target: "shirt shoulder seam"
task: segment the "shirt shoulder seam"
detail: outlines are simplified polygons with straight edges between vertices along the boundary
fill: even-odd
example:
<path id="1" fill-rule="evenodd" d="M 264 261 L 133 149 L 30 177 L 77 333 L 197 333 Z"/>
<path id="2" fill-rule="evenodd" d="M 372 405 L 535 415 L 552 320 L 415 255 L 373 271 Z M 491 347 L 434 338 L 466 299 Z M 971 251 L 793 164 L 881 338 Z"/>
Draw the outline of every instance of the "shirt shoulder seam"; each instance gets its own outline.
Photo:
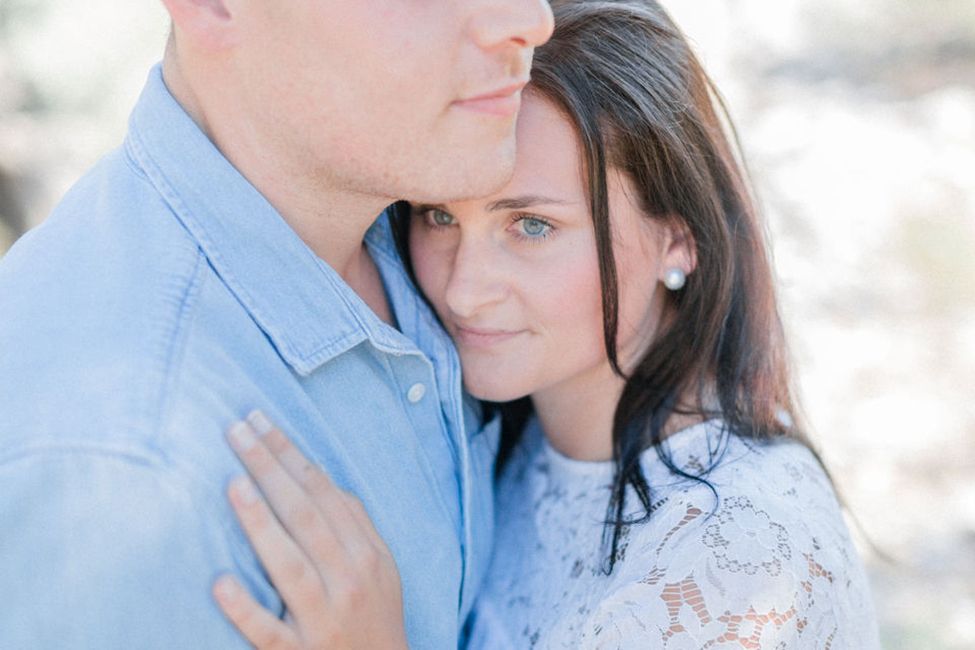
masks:
<path id="1" fill-rule="evenodd" d="M 234 529 L 234 525 L 228 518 L 220 516 L 220 512 L 209 499 L 201 499 L 200 495 L 208 490 L 208 483 L 192 472 L 188 472 L 173 463 L 159 450 L 147 445 L 129 446 L 100 443 L 80 439 L 71 441 L 33 442 L 5 450 L 0 457 L 0 469 L 10 468 L 20 462 L 32 459 L 49 460 L 59 456 L 76 457 L 83 456 L 105 462 L 120 462 L 134 468 L 139 468 L 153 475 L 158 481 L 177 488 L 183 494 L 190 509 L 203 521 L 209 521 L 227 541 L 241 570 L 249 571 L 247 561 L 250 551 L 242 532 Z"/>

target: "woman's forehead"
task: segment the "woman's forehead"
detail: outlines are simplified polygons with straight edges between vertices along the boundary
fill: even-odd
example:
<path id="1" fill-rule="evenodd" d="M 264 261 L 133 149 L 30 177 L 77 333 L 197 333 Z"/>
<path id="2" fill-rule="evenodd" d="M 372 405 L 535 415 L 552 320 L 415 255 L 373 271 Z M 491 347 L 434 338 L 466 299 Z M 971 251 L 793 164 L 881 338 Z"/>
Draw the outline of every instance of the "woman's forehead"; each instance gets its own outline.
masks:
<path id="1" fill-rule="evenodd" d="M 578 137 L 573 126 L 551 102 L 533 93 L 528 93 L 524 96 L 517 127 L 517 144 L 515 170 L 510 183 L 499 192 L 498 196 L 536 195 L 550 197 L 567 203 L 584 200 L 584 183 L 581 150 Z"/>

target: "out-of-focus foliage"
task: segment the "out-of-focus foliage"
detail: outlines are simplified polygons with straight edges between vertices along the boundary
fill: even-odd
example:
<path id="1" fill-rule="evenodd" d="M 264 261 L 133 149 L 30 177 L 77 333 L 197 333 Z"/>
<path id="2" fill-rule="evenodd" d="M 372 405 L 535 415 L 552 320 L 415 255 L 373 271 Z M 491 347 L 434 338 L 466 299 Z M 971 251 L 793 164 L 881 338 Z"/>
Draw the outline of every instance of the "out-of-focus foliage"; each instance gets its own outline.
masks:
<path id="1" fill-rule="evenodd" d="M 850 505 L 871 539 L 898 561 L 891 566 L 867 552 L 886 648 L 975 648 L 975 396 L 971 385 L 975 368 L 975 3 L 968 0 L 780 0 L 772 4 L 760 0 L 668 1 L 670 7 L 696 42 L 728 97 L 773 235 L 781 296 L 813 431 Z"/>
<path id="2" fill-rule="evenodd" d="M 83 170 L 120 141 L 125 129 L 126 117 L 153 61 L 159 60 L 169 24 L 161 4 L 153 0 L 87 0 L 81 3 L 68 0 L 0 0 L 0 250 L 5 250 L 15 236 L 26 227 L 39 223 L 57 200 Z"/>
<path id="3" fill-rule="evenodd" d="M 968 0 L 664 0 L 698 48 L 729 103 L 772 235 L 783 309 L 789 328 L 807 410 L 815 435 L 849 503 L 869 536 L 898 563 L 886 564 L 866 550 L 887 649 L 975 648 L 975 392 L 971 389 L 975 367 L 975 2 Z M 150 63 L 159 57 L 168 24 L 159 2 L 144 0 L 0 0 L 0 218 L 0 252 L 20 228 L 40 222 L 58 197 L 83 170 L 121 139 L 126 118 Z"/>

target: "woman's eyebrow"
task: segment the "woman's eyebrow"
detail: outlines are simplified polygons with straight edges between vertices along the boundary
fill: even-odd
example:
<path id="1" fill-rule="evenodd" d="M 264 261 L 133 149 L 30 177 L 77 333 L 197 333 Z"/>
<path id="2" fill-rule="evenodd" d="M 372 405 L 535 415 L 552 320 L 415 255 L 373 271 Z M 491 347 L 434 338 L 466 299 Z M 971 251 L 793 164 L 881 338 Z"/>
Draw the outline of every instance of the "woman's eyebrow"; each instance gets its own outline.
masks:
<path id="1" fill-rule="evenodd" d="M 518 210 L 540 204 L 559 205 L 567 205 L 574 202 L 564 200 L 546 197 L 538 195 L 524 195 L 522 196 L 505 198 L 494 201 L 487 206 L 487 211 L 512 210 Z"/>

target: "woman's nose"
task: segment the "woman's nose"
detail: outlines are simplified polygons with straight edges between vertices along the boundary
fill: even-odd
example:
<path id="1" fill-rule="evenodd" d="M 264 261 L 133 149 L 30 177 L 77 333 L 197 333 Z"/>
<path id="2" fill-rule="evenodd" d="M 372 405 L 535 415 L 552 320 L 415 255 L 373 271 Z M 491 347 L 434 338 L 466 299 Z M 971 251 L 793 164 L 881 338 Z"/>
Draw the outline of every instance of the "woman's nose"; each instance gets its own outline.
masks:
<path id="1" fill-rule="evenodd" d="M 461 242 L 456 251 L 445 292 L 445 303 L 454 315 L 465 320 L 472 319 L 483 313 L 485 309 L 502 301 L 506 291 L 503 279 L 503 259 L 493 251 L 490 242 L 470 243 Z"/>

